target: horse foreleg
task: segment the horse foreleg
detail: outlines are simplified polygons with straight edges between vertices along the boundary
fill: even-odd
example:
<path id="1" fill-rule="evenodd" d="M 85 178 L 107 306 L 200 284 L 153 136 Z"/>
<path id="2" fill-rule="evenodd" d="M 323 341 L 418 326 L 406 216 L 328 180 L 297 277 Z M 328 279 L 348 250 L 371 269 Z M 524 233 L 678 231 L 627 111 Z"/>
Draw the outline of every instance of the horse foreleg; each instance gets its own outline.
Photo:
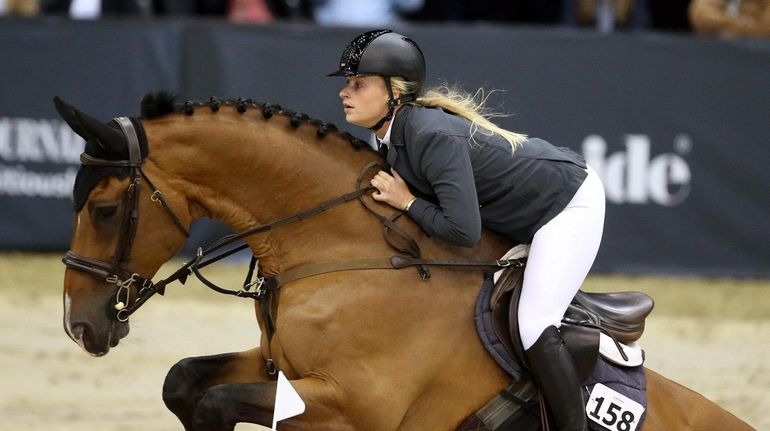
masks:
<path id="1" fill-rule="evenodd" d="M 222 384 L 210 388 L 199 403 L 193 421 L 195 431 L 232 431 L 237 423 L 252 423 L 267 426 L 271 425 L 275 406 L 276 382 L 261 382 L 259 383 L 242 383 Z M 304 378 L 290 382 L 306 404 L 306 409 L 304 413 L 281 422 L 282 430 L 344 431 L 358 429 L 374 429 L 369 427 L 355 427 L 348 420 L 341 408 L 340 393 L 335 385 L 318 378 Z"/>
<path id="2" fill-rule="evenodd" d="M 198 404 L 192 423 L 194 431 L 232 431 L 237 423 L 242 422 L 258 424 L 266 426 L 271 426 L 273 415 L 273 407 L 275 403 L 276 382 L 262 382 L 260 383 L 234 383 L 222 384 L 209 388 Z"/>
<path id="3" fill-rule="evenodd" d="M 171 368 L 166 377 L 163 388 L 163 399 L 168 409 L 174 413 L 182 423 L 187 431 L 194 431 L 193 418 L 200 402 L 210 388 L 225 383 L 239 383 L 268 381 L 260 347 L 243 352 L 230 353 L 208 356 L 187 358 L 180 361 Z"/>

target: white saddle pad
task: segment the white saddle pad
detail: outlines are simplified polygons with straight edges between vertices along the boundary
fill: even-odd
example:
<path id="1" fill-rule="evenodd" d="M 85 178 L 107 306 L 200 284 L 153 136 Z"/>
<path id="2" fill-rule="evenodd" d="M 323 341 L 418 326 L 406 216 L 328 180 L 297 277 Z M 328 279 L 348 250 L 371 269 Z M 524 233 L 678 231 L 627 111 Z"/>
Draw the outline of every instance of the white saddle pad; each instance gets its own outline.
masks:
<path id="1" fill-rule="evenodd" d="M 608 336 L 601 332 L 599 351 L 602 356 L 609 361 L 619 366 L 634 367 L 642 365 L 644 361 L 643 352 L 638 343 L 634 342 L 627 345 L 622 343 L 619 343 L 624 352 L 628 358 L 628 360 L 624 360 L 613 340 Z"/>

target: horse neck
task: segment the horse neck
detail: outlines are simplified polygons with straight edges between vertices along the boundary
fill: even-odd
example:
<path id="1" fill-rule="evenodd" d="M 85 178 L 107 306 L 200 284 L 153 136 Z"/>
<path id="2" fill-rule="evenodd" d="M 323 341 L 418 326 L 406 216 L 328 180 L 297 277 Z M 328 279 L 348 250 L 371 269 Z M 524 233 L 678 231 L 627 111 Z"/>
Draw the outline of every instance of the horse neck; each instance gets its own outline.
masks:
<path id="1" fill-rule="evenodd" d="M 315 127 L 308 124 L 296 128 L 290 127 L 288 118 L 281 115 L 266 119 L 256 110 L 241 114 L 229 112 L 223 107 L 218 113 L 198 112 L 191 116 L 175 115 L 144 123 L 150 147 L 146 170 L 163 176 L 172 188 L 186 197 L 191 219 L 206 217 L 223 222 L 238 232 L 306 210 L 357 188 L 357 179 L 365 165 L 378 159 L 373 151 L 354 149 L 345 137 L 335 134 L 318 139 Z M 352 201 L 318 215 L 265 233 L 245 239 L 261 260 L 266 273 L 277 272 L 304 262 L 356 257 L 386 250 L 377 221 L 367 213 L 359 203 Z M 383 214 L 393 212 L 381 206 Z"/>

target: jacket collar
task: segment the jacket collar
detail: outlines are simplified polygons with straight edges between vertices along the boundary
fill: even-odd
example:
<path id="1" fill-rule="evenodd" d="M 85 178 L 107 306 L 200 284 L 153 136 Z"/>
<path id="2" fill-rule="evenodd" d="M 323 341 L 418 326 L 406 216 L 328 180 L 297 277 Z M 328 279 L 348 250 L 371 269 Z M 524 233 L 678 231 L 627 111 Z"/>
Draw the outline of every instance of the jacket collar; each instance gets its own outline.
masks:
<path id="1" fill-rule="evenodd" d="M 388 153 L 386 159 L 388 165 L 395 166 L 398 156 L 398 152 L 402 150 L 395 149 L 398 147 L 403 147 L 405 144 L 404 136 L 406 120 L 409 115 L 410 111 L 413 107 L 407 104 L 399 108 L 396 112 L 393 120 L 390 137 L 390 144 Z"/>
<path id="2" fill-rule="evenodd" d="M 396 113 L 393 123 L 391 132 L 390 141 L 392 145 L 400 146 L 404 146 L 404 132 L 406 120 L 413 106 L 407 104 L 401 107 Z"/>

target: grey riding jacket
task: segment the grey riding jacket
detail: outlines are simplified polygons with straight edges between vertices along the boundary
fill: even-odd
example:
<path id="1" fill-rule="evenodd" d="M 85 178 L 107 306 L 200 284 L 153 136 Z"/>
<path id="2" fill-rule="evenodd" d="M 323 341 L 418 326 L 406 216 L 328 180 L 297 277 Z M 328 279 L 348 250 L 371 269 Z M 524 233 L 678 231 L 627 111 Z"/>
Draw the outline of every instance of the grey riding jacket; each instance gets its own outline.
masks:
<path id="1" fill-rule="evenodd" d="M 541 139 L 530 138 L 512 154 L 509 143 L 497 135 L 490 135 L 480 130 L 471 136 L 471 122 L 464 118 L 435 108 L 427 108 L 415 105 L 406 105 L 397 110 L 391 132 L 387 161 L 403 178 L 417 199 L 407 213 L 430 235 L 457 245 L 474 246 L 480 238 L 482 226 L 519 243 L 530 243 L 537 230 L 557 215 L 565 208 L 587 176 L 585 160 L 569 149 L 556 147 Z"/>

